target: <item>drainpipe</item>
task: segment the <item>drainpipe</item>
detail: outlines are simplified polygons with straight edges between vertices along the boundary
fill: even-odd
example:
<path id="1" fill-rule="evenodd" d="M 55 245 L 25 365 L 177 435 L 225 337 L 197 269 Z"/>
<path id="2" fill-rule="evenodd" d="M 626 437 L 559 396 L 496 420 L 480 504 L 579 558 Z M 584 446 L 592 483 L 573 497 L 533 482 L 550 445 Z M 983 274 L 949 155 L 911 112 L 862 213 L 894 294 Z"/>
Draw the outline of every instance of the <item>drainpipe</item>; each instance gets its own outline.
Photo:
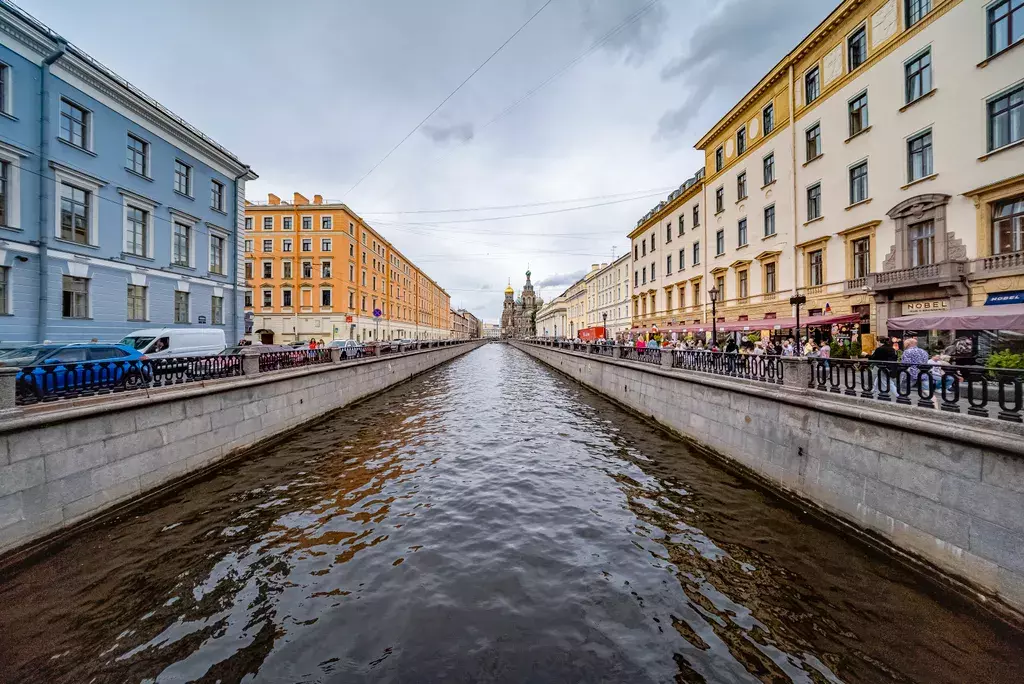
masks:
<path id="1" fill-rule="evenodd" d="M 790 64 L 788 71 L 789 111 L 789 125 L 791 133 L 791 141 L 790 150 L 791 154 L 792 194 L 791 199 L 792 203 L 793 255 L 793 297 L 798 295 L 799 250 L 796 246 L 799 244 L 798 229 L 799 224 L 797 178 L 796 168 L 797 164 L 797 140 L 795 126 L 795 115 L 796 101 L 795 96 L 794 65 Z M 796 330 L 797 341 L 799 345 L 799 330 Z"/>
<path id="2" fill-rule="evenodd" d="M 230 279 L 234 289 L 230 298 L 232 327 L 232 344 L 237 343 L 242 337 L 238 328 L 237 310 L 238 310 L 237 298 L 239 288 L 237 275 L 238 267 L 238 236 L 239 232 L 238 223 L 239 200 L 238 181 L 251 173 L 251 168 L 247 165 L 241 173 L 233 178 L 234 199 L 233 220 L 232 262 Z M 244 322 L 241 332 L 244 333 Z"/>
<path id="3" fill-rule="evenodd" d="M 49 160 L 48 115 L 48 107 L 49 91 L 47 86 L 50 66 L 66 53 L 68 43 L 62 38 L 58 37 L 56 47 L 52 53 L 43 59 L 40 69 L 40 142 L 38 175 L 40 184 L 39 199 L 39 295 L 36 342 L 45 342 L 47 331 L 48 278 L 48 260 L 49 224 L 47 218 L 48 210 L 51 200 L 48 190 L 48 179 L 46 168 Z"/>

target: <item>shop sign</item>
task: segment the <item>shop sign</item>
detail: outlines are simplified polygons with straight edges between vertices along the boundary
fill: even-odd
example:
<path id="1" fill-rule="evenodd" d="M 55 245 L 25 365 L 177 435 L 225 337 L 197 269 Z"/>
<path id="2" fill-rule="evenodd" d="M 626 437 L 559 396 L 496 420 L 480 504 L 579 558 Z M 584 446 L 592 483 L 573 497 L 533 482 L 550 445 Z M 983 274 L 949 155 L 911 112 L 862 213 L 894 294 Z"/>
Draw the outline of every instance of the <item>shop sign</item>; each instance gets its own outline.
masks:
<path id="1" fill-rule="evenodd" d="M 928 300 L 924 301 L 903 302 L 903 314 L 907 315 L 925 313 L 930 313 L 949 310 L 949 304 L 948 300 Z"/>
<path id="2" fill-rule="evenodd" d="M 985 305 L 1000 305 L 1024 303 L 1024 291 L 1008 291 L 1010 292 L 992 293 L 988 294 L 986 300 Z"/>

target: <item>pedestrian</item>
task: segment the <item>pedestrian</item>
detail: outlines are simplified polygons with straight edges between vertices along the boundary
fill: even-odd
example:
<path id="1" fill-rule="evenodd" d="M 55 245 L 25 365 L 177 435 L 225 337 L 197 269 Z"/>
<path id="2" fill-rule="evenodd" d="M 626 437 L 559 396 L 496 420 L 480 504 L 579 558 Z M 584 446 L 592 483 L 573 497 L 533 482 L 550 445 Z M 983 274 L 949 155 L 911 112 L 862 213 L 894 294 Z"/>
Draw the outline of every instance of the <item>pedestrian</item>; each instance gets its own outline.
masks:
<path id="1" fill-rule="evenodd" d="M 635 347 L 638 349 L 642 349 L 646 347 L 646 345 L 642 334 L 637 336 Z"/>
<path id="2" fill-rule="evenodd" d="M 310 350 L 315 350 L 317 346 L 316 340 L 315 338 L 311 338 L 308 345 Z"/>
<path id="3" fill-rule="evenodd" d="M 730 338 L 726 344 L 724 349 L 725 353 L 737 353 L 738 349 L 734 339 Z"/>
<path id="4" fill-rule="evenodd" d="M 782 356 L 786 357 L 790 357 L 794 356 L 794 342 L 793 338 L 787 338 L 784 342 L 782 346 Z"/>
<path id="5" fill-rule="evenodd" d="M 904 340 L 904 349 L 902 362 L 907 369 L 910 381 L 909 387 L 913 388 L 917 383 L 919 375 L 922 369 L 921 366 L 926 366 L 929 361 L 929 355 L 925 350 L 918 347 L 918 341 L 916 337 L 912 337 Z"/>

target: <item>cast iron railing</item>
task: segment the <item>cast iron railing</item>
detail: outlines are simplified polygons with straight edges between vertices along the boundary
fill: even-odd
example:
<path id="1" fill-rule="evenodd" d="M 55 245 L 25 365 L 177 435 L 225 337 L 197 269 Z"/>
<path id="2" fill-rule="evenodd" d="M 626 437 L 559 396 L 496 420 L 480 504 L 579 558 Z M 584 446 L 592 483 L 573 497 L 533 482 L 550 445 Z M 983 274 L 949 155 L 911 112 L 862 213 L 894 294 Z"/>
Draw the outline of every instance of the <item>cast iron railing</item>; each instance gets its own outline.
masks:
<path id="1" fill-rule="evenodd" d="M 299 349 L 288 351 L 283 351 L 259 353 L 259 372 L 266 372 L 301 367 L 318 364 L 331 363 L 331 352 L 329 348 L 307 349 Z"/>
<path id="2" fill-rule="evenodd" d="M 782 385 L 784 377 L 783 364 L 779 356 L 759 355 L 748 355 L 700 350 L 673 350 L 673 368 L 702 372 Z"/>
<path id="3" fill-rule="evenodd" d="M 641 348 L 628 346 L 624 346 L 619 348 L 622 350 L 620 358 L 627 360 L 637 361 L 651 364 L 660 365 L 662 350 L 659 348 Z"/>

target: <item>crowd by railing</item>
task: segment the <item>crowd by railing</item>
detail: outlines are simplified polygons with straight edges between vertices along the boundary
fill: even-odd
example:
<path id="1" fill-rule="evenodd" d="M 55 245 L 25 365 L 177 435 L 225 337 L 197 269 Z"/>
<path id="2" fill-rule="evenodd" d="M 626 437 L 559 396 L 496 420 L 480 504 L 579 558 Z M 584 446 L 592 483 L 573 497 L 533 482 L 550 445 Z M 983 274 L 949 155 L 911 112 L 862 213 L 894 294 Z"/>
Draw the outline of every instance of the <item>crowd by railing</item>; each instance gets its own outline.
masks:
<path id="1" fill-rule="evenodd" d="M 865 359 L 831 359 L 792 357 L 626 346 L 603 341 L 585 343 L 539 338 L 527 341 L 533 344 L 592 354 L 610 358 L 653 364 L 680 370 L 704 373 L 776 385 L 784 385 L 839 395 L 940 411 L 1019 423 L 1024 422 L 1024 369 L 1001 369 L 978 366 L 878 362 Z"/>
<path id="2" fill-rule="evenodd" d="M 299 348 L 294 350 L 261 352 L 258 347 L 252 347 L 251 352 L 231 355 L 167 357 L 118 361 L 100 361 L 69 364 L 56 363 L 22 367 L 14 380 L 15 405 L 20 406 L 97 396 L 121 394 L 142 389 L 166 387 L 203 381 L 322 365 L 355 362 L 361 357 L 406 353 L 418 350 L 466 344 L 469 340 L 439 340 L 430 341 L 384 344 L 378 350 L 371 346 L 364 348 L 357 357 L 345 357 L 340 348 L 323 347 L 315 349 Z M 252 359 L 256 363 L 247 367 L 246 359 Z"/>

